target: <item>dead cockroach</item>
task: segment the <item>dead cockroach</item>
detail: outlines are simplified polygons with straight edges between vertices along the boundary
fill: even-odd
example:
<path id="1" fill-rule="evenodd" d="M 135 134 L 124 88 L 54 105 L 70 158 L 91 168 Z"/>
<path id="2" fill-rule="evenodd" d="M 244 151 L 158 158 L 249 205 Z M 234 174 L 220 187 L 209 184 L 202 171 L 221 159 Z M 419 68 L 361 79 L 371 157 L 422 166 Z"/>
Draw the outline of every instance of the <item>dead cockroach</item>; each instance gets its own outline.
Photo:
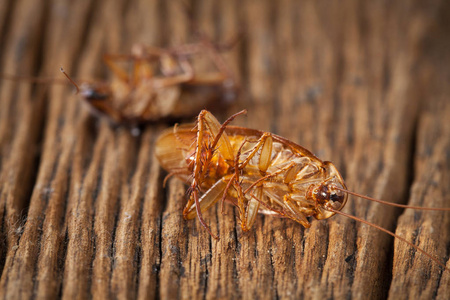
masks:
<path id="1" fill-rule="evenodd" d="M 94 113 L 106 116 L 115 124 L 138 125 L 144 123 L 195 115 L 203 108 L 208 107 L 222 98 L 228 101 L 234 98 L 236 91 L 235 80 L 219 52 L 231 46 L 216 46 L 206 38 L 202 38 L 199 42 L 168 49 L 135 45 L 130 55 L 105 55 L 104 60 L 106 64 L 113 73 L 113 77 L 110 83 L 104 82 L 84 83 L 79 86 L 61 69 L 65 76 L 76 86 L 77 91 L 92 109 Z M 203 55 L 210 59 L 217 70 L 204 74 L 195 71 L 191 63 L 192 56 Z"/>
<path id="2" fill-rule="evenodd" d="M 155 153 L 162 167 L 169 172 L 167 178 L 174 175 L 188 182 L 190 196 L 183 212 L 184 219 L 193 219 L 197 215 L 201 223 L 213 237 L 217 238 L 203 220 L 202 213 L 220 200 L 223 205 L 225 200 L 235 205 L 238 209 L 242 230 L 247 232 L 252 226 L 258 213 L 288 217 L 307 228 L 311 227 L 308 218 L 312 216 L 319 220 L 328 218 L 337 213 L 377 228 L 407 243 L 445 268 L 437 259 L 398 235 L 376 225 L 340 211 L 345 205 L 349 194 L 397 207 L 449 211 L 450 208 L 420 208 L 386 202 L 361 195 L 348 191 L 340 174 L 331 162 L 322 161 L 306 149 L 284 138 L 271 133 L 228 125 L 237 115 L 246 114 L 245 110 L 232 116 L 222 124 L 208 111 L 204 110 L 199 115 L 196 123 L 176 126 L 163 132 L 156 142 Z"/>

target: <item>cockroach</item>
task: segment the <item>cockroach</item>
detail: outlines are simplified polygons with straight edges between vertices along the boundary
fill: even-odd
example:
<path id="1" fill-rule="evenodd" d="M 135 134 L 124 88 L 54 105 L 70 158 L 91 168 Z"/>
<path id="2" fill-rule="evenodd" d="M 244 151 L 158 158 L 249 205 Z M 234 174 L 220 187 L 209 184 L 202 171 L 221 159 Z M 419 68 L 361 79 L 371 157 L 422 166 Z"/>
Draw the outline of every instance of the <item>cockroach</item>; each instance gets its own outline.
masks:
<path id="1" fill-rule="evenodd" d="M 224 49 L 229 49 L 234 42 L 226 46 L 216 46 L 206 38 L 202 38 L 199 42 L 166 49 L 139 45 L 135 45 L 129 55 L 104 55 L 104 61 L 113 74 L 112 82 L 104 82 L 84 83 L 79 86 L 61 69 L 64 74 L 77 89 L 77 93 L 88 103 L 94 114 L 99 114 L 107 117 L 113 124 L 122 124 L 134 126 L 163 119 L 175 119 L 197 114 L 202 108 L 209 107 L 222 98 L 229 102 L 234 98 L 236 91 L 235 79 L 220 54 Z M 201 55 L 206 56 L 210 60 L 217 70 L 204 74 L 195 71 L 191 63 L 192 57 Z"/>
<path id="2" fill-rule="evenodd" d="M 220 53 L 229 49 L 238 41 L 239 35 L 223 45 L 215 45 L 205 36 L 201 35 L 198 42 L 186 44 L 171 48 L 162 48 L 140 45 L 135 45 L 132 49 L 131 54 L 107 54 L 103 57 L 106 65 L 111 71 L 113 76 L 110 82 L 102 81 L 80 81 L 79 86 L 61 67 L 61 71 L 76 88 L 77 92 L 88 105 L 93 114 L 107 117 L 113 125 L 126 125 L 132 127 L 162 120 L 169 120 L 195 116 L 203 108 L 223 107 L 235 99 L 237 91 L 237 86 L 233 75 Z M 62 83 L 59 78 L 46 78 L 5 75 L 0 75 L 0 78 L 18 81 L 25 81 L 37 83 Z M 196 71 L 191 61 L 198 56 L 204 56 L 209 60 L 215 69 L 214 71 L 202 72 Z"/>
<path id="3" fill-rule="evenodd" d="M 238 208 L 242 231 L 249 231 L 259 213 L 279 216 L 292 219 L 306 228 L 311 226 L 308 216 L 320 220 L 339 214 L 367 224 L 385 232 L 407 243 L 446 269 L 446 267 L 434 257 L 401 237 L 379 226 L 340 211 L 345 205 L 349 194 L 396 207 L 430 210 L 450 211 L 450 208 L 425 208 L 396 204 L 375 199 L 349 191 L 335 166 L 330 161 L 322 161 L 306 149 L 278 135 L 257 130 L 228 125 L 236 116 L 247 113 L 244 110 L 231 116 L 222 124 L 208 111 L 204 110 L 198 115 L 196 124 L 185 124 L 165 130 L 156 141 L 155 154 L 161 165 L 169 173 L 166 179 L 174 175 L 190 184 L 188 191 L 190 195 L 182 214 L 186 220 L 198 217 L 199 221 L 214 238 L 219 238 L 210 231 L 201 214 L 220 200 L 222 206 L 225 201 L 230 202 Z"/>

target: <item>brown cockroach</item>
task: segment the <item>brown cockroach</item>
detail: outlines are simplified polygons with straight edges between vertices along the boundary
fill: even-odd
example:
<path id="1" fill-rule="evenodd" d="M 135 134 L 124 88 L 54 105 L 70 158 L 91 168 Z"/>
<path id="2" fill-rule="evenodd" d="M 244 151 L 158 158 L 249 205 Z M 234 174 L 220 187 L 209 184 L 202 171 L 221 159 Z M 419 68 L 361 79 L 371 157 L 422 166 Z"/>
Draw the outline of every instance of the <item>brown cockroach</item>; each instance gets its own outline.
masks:
<path id="1" fill-rule="evenodd" d="M 234 100 L 237 92 L 237 86 L 233 75 L 220 53 L 229 49 L 238 41 L 239 35 L 232 39 L 229 43 L 217 46 L 202 34 L 198 42 L 186 44 L 171 48 L 162 48 L 139 45 L 135 45 L 132 49 L 131 54 L 116 55 L 110 54 L 104 55 L 105 64 L 112 72 L 113 77 L 110 82 L 102 81 L 81 81 L 79 85 L 61 68 L 62 72 L 76 88 L 77 92 L 95 115 L 106 116 L 112 124 L 134 127 L 146 123 L 194 116 L 202 109 L 206 107 L 212 108 L 223 106 Z M 0 75 L 2 79 L 40 83 L 55 84 L 67 83 L 67 81 L 62 82 L 59 78 L 46 78 L 5 75 Z M 216 70 L 204 72 L 196 71 L 191 61 L 197 56 L 205 56 Z"/>
<path id="2" fill-rule="evenodd" d="M 187 124 L 173 127 L 164 131 L 156 141 L 155 153 L 162 167 L 169 172 L 166 179 L 173 175 L 190 183 L 190 196 L 183 212 L 184 219 L 193 219 L 196 215 L 200 222 L 213 237 L 217 239 L 203 219 L 202 213 L 220 200 L 223 206 L 224 201 L 230 202 L 238 208 L 242 231 L 248 231 L 252 226 L 258 213 L 281 216 L 292 219 L 308 229 L 311 225 L 307 217 L 313 217 L 319 220 L 328 218 L 336 214 L 340 214 L 379 229 L 405 242 L 445 268 L 436 258 L 399 236 L 379 226 L 340 211 L 345 205 L 349 194 L 385 204 L 404 208 L 449 211 L 450 208 L 426 208 L 414 207 L 387 202 L 360 195 L 347 190 L 343 179 L 332 162 L 322 161 L 306 149 L 284 138 L 277 135 L 252 129 L 227 125 L 238 115 L 245 114 L 245 110 L 233 115 L 222 124 L 208 111 L 204 110 L 198 116 L 196 124 Z"/>
<path id="3" fill-rule="evenodd" d="M 112 123 L 130 125 L 134 126 L 163 119 L 175 119 L 197 114 L 202 108 L 209 107 L 222 98 L 226 101 L 232 100 L 236 92 L 236 85 L 231 72 L 219 52 L 229 48 L 234 42 L 226 46 L 216 46 L 207 39 L 202 37 L 199 42 L 168 49 L 138 45 L 134 46 L 130 55 L 104 55 L 104 61 L 113 74 L 112 82 L 104 82 L 84 83 L 79 86 L 61 69 L 64 74 L 77 88 L 77 92 L 87 102 L 94 113 L 106 116 Z M 217 70 L 204 74 L 195 71 L 191 63 L 192 57 L 201 55 L 206 56 L 210 60 Z"/>

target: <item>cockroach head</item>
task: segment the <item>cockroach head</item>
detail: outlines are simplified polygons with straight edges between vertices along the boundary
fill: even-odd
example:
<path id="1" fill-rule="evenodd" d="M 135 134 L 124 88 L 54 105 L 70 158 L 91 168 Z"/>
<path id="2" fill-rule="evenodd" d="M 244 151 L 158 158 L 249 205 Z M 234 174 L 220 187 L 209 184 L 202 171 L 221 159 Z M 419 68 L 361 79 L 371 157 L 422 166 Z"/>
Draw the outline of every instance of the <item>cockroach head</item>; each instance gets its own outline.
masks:
<path id="1" fill-rule="evenodd" d="M 109 98 L 111 94 L 111 90 L 108 85 L 99 83 L 83 83 L 81 87 L 80 88 L 80 94 L 86 101 L 91 102 L 106 100 Z"/>
<path id="2" fill-rule="evenodd" d="M 308 197 L 316 202 L 316 212 L 314 216 L 317 220 L 329 218 L 336 213 L 331 210 L 341 210 L 345 205 L 348 197 L 346 193 L 338 189 L 338 188 L 342 189 L 346 188 L 342 178 L 332 163 L 325 162 L 325 168 L 327 175 L 327 180 L 321 182 L 317 184 L 312 184 L 309 190 Z"/>

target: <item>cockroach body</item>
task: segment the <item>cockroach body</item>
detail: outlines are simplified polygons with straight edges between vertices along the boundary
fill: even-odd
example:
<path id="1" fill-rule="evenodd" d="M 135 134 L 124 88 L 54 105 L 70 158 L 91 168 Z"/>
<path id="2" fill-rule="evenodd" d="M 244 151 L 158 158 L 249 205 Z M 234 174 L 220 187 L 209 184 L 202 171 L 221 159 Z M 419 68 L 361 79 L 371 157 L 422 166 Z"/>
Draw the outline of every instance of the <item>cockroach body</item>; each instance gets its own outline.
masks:
<path id="1" fill-rule="evenodd" d="M 258 213 L 275 214 L 292 219 L 309 228 L 310 224 L 307 217 L 312 216 L 318 219 L 328 218 L 335 214 L 327 208 L 339 210 L 345 205 L 347 194 L 335 188 L 346 188 L 341 176 L 335 167 L 331 162 L 323 162 L 306 149 L 288 140 L 276 135 L 246 128 L 231 126 L 223 127 L 211 113 L 203 110 L 198 118 L 197 130 L 193 131 L 193 124 L 184 125 L 164 131 L 156 143 L 156 155 L 163 168 L 183 179 L 191 183 L 191 195 L 183 214 L 186 219 L 195 218 L 197 202 L 202 213 L 223 197 L 238 206 L 242 229 L 247 232 L 252 226 Z"/>

